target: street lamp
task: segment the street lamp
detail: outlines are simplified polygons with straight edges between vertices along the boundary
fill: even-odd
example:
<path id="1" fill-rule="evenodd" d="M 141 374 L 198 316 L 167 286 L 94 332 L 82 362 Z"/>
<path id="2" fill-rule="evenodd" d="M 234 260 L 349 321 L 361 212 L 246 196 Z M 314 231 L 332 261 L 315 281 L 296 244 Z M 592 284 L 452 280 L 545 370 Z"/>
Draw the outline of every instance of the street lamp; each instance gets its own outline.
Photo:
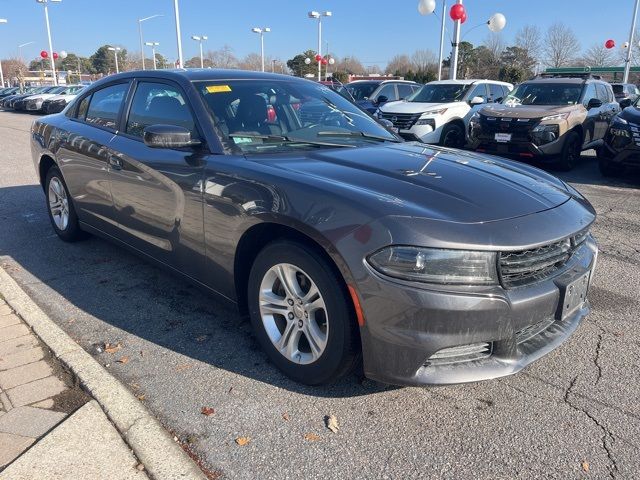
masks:
<path id="1" fill-rule="evenodd" d="M 322 80 L 321 79 L 322 68 L 321 57 L 322 57 L 321 50 L 322 26 L 322 17 L 332 17 L 332 11 L 317 12 L 319 11 L 309 11 L 308 14 L 308 18 L 318 20 L 318 49 L 317 56 L 321 58 L 318 61 L 318 81 Z"/>
<path id="2" fill-rule="evenodd" d="M 145 45 L 150 46 L 152 50 L 153 64 L 154 70 L 158 69 L 157 68 L 156 59 L 156 52 L 155 47 L 159 46 L 159 42 L 146 42 Z"/>
<path id="3" fill-rule="evenodd" d="M 0 88 L 4 88 L 4 80 L 1 61 L 0 59 Z M 7 19 L 0 18 L 0 24 L 4 24 L 8 22 Z"/>
<path id="4" fill-rule="evenodd" d="M 18 45 L 18 57 L 22 62 L 22 57 L 21 50 L 22 48 L 28 45 L 34 44 L 35 42 L 36 41 L 32 41 L 28 42 Z M 1 19 L 0 18 L 0 23 L 2 23 Z"/>
<path id="5" fill-rule="evenodd" d="M 442 68 L 444 49 L 445 30 L 446 10 L 447 0 L 443 0 L 443 4 L 441 21 L 440 44 L 439 54 L 438 75 L 438 79 L 440 82 L 442 75 Z M 429 15 L 435 12 L 436 6 L 436 0 L 420 0 L 418 6 L 418 10 L 420 14 L 424 16 Z"/>
<path id="6" fill-rule="evenodd" d="M 261 43 L 261 68 L 263 73 L 265 70 L 265 66 L 264 43 L 264 33 L 268 33 L 272 30 L 268 27 L 260 28 L 256 27 L 251 29 L 251 31 L 260 35 Z"/>
<path id="7" fill-rule="evenodd" d="M 37 3 L 41 3 L 44 7 L 45 16 L 47 31 L 49 47 L 49 55 L 51 64 L 53 81 L 54 85 L 58 85 L 56 72 L 55 67 L 55 62 L 53 49 L 52 44 L 51 32 L 48 11 L 48 2 L 59 3 L 63 0 L 36 0 Z"/>
<path id="8" fill-rule="evenodd" d="M 120 47 L 108 47 L 108 50 L 114 52 L 115 64 L 116 70 L 116 74 L 120 73 L 119 72 L 118 59 L 118 51 L 122 50 L 121 49 Z"/>
<path id="9" fill-rule="evenodd" d="M 175 23 L 176 29 L 176 33 L 178 53 L 178 66 L 181 68 L 184 68 L 181 38 L 180 22 L 178 0 L 174 0 Z"/>
<path id="10" fill-rule="evenodd" d="M 142 59 L 142 69 L 145 70 L 145 65 L 144 46 L 143 41 L 142 26 L 142 22 L 155 18 L 164 16 L 161 14 L 156 14 L 151 16 L 140 19 L 138 19 L 139 36 L 140 44 Z"/>
<path id="11" fill-rule="evenodd" d="M 200 58 L 201 69 L 202 68 L 204 68 L 203 55 L 203 41 L 209 40 L 208 39 L 208 37 L 204 35 L 196 36 L 198 35 L 193 35 L 190 37 L 194 40 L 199 42 Z"/>
<path id="12" fill-rule="evenodd" d="M 632 20 L 631 28 L 629 38 L 629 47 L 626 53 L 625 60 L 625 64 L 623 78 L 623 82 L 627 84 L 630 71 L 631 64 L 632 52 L 634 42 L 634 38 L 637 16 L 638 11 L 640 4 L 640 0 L 636 0 L 633 13 Z"/>

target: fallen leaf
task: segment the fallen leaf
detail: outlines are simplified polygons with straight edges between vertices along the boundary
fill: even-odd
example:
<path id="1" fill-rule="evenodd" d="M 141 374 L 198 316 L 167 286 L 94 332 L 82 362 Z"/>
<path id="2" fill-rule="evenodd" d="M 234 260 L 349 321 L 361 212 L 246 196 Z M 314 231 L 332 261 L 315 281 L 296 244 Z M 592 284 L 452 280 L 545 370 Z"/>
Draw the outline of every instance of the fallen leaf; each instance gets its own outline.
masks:
<path id="1" fill-rule="evenodd" d="M 207 340 L 208 336 L 209 335 L 201 335 L 197 337 L 196 336 L 196 341 L 200 343 L 201 343 Z"/>
<path id="2" fill-rule="evenodd" d="M 183 364 L 178 366 L 174 369 L 178 372 L 181 372 L 188 369 L 192 368 L 192 365 L 190 364 Z"/>
<path id="3" fill-rule="evenodd" d="M 129 362 L 129 358 L 130 357 L 124 356 L 117 360 L 117 362 L 123 364 L 127 364 Z"/>
<path id="4" fill-rule="evenodd" d="M 318 435 L 314 433 L 306 433 L 304 436 L 305 440 L 310 441 L 316 441 L 320 440 L 321 437 Z"/>
<path id="5" fill-rule="evenodd" d="M 141 463 L 139 463 L 136 467 L 137 470 L 140 471 L 144 471 L 145 468 L 143 464 Z"/>
<path id="6" fill-rule="evenodd" d="M 583 461 L 581 465 L 584 472 L 589 472 L 589 463 L 585 461 Z"/>
<path id="7" fill-rule="evenodd" d="M 203 415 L 208 416 L 212 415 L 215 413 L 215 409 L 214 408 L 205 406 L 206 407 L 202 407 L 201 412 Z"/>
<path id="8" fill-rule="evenodd" d="M 244 446 L 248 444 L 251 440 L 250 437 L 239 437 L 235 439 L 235 443 L 240 446 Z"/>
<path id="9" fill-rule="evenodd" d="M 288 421 L 290 418 L 287 412 L 284 412 L 282 415 L 283 420 Z"/>
<path id="10" fill-rule="evenodd" d="M 228 391 L 228 395 L 229 394 L 233 391 L 233 386 L 231 386 Z"/>
<path id="11" fill-rule="evenodd" d="M 325 417 L 326 427 L 334 433 L 337 433 L 339 429 L 337 417 L 335 415 L 331 414 L 331 415 Z"/>
<path id="12" fill-rule="evenodd" d="M 144 357 L 144 353 L 141 349 L 140 351 L 140 356 L 143 357 Z"/>
<path id="13" fill-rule="evenodd" d="M 105 352 L 111 354 L 115 353 L 121 349 L 122 347 L 120 343 L 114 344 L 106 343 L 104 349 Z"/>
<path id="14" fill-rule="evenodd" d="M 141 394 L 137 396 L 137 399 L 140 401 L 144 401 L 146 397 L 145 394 Z"/>

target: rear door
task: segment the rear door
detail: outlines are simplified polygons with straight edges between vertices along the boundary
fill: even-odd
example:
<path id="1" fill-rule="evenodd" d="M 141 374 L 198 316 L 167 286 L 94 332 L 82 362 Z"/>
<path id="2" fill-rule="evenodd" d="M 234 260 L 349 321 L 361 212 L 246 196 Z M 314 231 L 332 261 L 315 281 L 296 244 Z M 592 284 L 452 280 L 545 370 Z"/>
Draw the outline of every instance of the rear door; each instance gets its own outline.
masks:
<path id="1" fill-rule="evenodd" d="M 60 148 L 57 153 L 58 161 L 76 208 L 78 216 L 81 221 L 112 235 L 117 231 L 108 174 L 110 156 L 108 146 L 116 134 L 118 122 L 130 84 L 127 80 L 111 84 L 84 96 L 78 103 L 75 109 L 70 112 L 68 126 L 60 137 Z"/>
<path id="2" fill-rule="evenodd" d="M 204 244 L 202 195 L 201 190 L 205 155 L 203 146 L 176 149 L 148 147 L 142 140 L 145 127 L 158 124 L 181 126 L 191 130 L 193 140 L 202 138 L 186 96 L 181 87 L 171 82 L 155 79 L 136 81 L 129 100 L 128 111 L 124 117 L 119 134 L 113 140 L 110 146 L 117 161 L 110 166 L 110 180 L 116 216 L 120 229 L 118 236 L 121 240 L 156 259 L 197 279 L 202 279 Z"/>

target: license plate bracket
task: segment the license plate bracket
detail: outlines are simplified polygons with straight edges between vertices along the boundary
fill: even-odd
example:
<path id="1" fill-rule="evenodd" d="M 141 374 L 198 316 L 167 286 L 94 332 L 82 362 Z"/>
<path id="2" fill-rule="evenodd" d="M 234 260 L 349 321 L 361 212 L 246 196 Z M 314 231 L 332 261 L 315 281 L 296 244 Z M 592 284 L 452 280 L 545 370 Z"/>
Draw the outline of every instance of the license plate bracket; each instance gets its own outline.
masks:
<path id="1" fill-rule="evenodd" d="M 575 312 L 586 300 L 588 291 L 591 272 L 586 272 L 578 278 L 565 286 L 561 291 L 561 301 L 559 305 L 556 317 L 562 320 L 564 320 Z"/>
<path id="2" fill-rule="evenodd" d="M 512 135 L 511 133 L 495 133 L 495 140 L 500 143 L 507 143 L 511 141 Z"/>

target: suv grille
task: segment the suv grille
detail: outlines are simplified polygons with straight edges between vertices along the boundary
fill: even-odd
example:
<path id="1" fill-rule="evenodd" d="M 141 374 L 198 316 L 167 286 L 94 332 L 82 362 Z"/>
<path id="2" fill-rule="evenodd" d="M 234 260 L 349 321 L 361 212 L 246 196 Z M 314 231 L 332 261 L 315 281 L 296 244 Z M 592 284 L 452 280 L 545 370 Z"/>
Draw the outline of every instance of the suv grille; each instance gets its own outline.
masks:
<path id="1" fill-rule="evenodd" d="M 499 258 L 499 270 L 501 281 L 506 288 L 519 286 L 539 281 L 552 275 L 564 266 L 578 246 L 588 238 L 589 231 L 583 231 L 572 237 L 547 245 L 533 249 L 514 252 L 501 252 Z"/>
<path id="2" fill-rule="evenodd" d="M 529 134 L 539 122 L 539 120 L 533 119 L 503 118 L 499 117 L 493 117 L 480 115 L 481 135 L 490 138 L 492 141 L 496 133 L 512 133 L 512 141 L 519 141 L 526 142 L 530 141 Z"/>
<path id="3" fill-rule="evenodd" d="M 395 127 L 399 129 L 406 130 L 410 129 L 420 117 L 422 113 L 409 114 L 380 112 L 381 118 L 391 121 Z"/>

